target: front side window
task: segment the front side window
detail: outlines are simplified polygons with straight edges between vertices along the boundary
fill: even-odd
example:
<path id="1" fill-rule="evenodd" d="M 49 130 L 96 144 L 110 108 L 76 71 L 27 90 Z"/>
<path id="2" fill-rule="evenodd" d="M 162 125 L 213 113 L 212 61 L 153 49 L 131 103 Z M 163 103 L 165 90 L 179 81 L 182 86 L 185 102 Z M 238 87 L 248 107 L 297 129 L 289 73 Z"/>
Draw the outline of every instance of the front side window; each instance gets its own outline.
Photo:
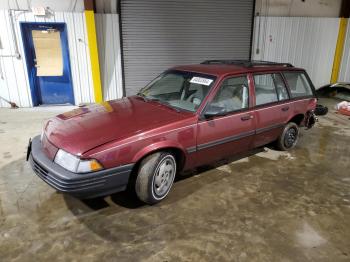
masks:
<path id="1" fill-rule="evenodd" d="M 237 111 L 246 108 L 248 108 L 249 104 L 249 96 L 248 81 L 246 76 L 239 77 L 234 77 L 226 79 L 223 82 L 215 97 L 210 104 L 211 106 L 223 108 L 226 113 Z"/>
<path id="2" fill-rule="evenodd" d="M 154 80 L 139 92 L 138 95 L 143 97 L 144 99 L 155 100 L 172 107 L 189 111 L 194 112 L 198 109 L 214 83 L 216 78 L 215 76 L 183 71 L 177 71 L 168 71 L 162 74 Z"/>
<path id="3" fill-rule="evenodd" d="M 283 73 L 290 89 L 291 95 L 293 98 L 313 95 L 313 93 L 310 85 L 309 82 L 304 73 L 300 72 L 286 72 L 284 73 Z"/>

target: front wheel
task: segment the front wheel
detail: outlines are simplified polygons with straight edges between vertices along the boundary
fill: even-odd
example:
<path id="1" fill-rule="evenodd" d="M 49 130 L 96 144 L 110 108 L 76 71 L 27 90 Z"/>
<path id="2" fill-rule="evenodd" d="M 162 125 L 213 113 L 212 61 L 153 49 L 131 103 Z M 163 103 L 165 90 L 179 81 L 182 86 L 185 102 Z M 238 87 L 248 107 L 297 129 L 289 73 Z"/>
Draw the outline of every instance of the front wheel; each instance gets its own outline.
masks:
<path id="1" fill-rule="evenodd" d="M 277 141 L 277 147 L 281 150 L 286 151 L 290 149 L 294 148 L 298 141 L 299 135 L 299 128 L 297 124 L 293 122 L 289 122 L 284 128 L 282 132 Z"/>
<path id="2" fill-rule="evenodd" d="M 176 173 L 176 162 L 175 158 L 171 153 L 167 152 L 158 152 L 148 156 L 141 162 L 136 181 L 135 185 L 135 189 L 136 193 L 140 200 L 148 204 L 154 204 L 159 202 L 167 196 L 173 184 Z"/>

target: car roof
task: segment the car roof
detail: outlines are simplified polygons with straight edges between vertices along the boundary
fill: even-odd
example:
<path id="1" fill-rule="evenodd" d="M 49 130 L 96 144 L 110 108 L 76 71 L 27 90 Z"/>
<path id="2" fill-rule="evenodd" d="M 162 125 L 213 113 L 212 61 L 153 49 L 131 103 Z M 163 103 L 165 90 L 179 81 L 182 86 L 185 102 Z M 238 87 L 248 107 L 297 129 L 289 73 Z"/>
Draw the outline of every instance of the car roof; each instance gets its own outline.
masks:
<path id="1" fill-rule="evenodd" d="M 207 61 L 200 64 L 187 65 L 177 66 L 172 68 L 173 70 L 186 71 L 218 76 L 221 76 L 237 74 L 261 72 L 276 71 L 304 71 L 304 69 L 295 67 L 290 64 L 282 63 L 274 63 L 270 62 L 262 63 L 251 64 L 239 63 L 206 63 Z M 231 60 L 234 61 L 242 61 L 240 60 Z"/>

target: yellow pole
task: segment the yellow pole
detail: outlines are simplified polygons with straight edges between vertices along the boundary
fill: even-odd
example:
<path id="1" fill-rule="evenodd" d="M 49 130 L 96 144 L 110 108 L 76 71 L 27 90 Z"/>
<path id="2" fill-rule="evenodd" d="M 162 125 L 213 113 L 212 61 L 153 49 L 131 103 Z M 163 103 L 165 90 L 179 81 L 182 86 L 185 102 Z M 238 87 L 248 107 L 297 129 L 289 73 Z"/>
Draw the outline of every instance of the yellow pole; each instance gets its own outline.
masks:
<path id="1" fill-rule="evenodd" d="M 94 12 L 93 10 L 86 10 L 84 11 L 85 15 L 86 25 L 87 28 L 88 42 L 90 56 L 90 60 L 92 73 L 92 77 L 94 90 L 95 102 L 98 103 L 103 101 L 102 90 L 99 61 L 98 50 L 96 32 L 96 30 Z"/>
<path id="2" fill-rule="evenodd" d="M 339 29 L 335 52 L 333 65 L 331 79 L 331 84 L 335 84 L 338 80 L 339 73 L 343 54 L 344 44 L 346 35 L 348 18 L 340 18 Z"/>

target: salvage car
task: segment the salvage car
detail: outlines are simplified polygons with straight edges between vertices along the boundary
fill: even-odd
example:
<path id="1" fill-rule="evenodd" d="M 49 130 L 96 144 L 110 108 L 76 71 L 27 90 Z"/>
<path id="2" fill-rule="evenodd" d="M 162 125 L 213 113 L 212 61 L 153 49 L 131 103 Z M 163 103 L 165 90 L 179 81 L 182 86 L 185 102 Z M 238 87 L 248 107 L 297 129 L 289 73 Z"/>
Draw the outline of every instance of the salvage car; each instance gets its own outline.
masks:
<path id="1" fill-rule="evenodd" d="M 297 144 L 300 127 L 305 126 L 310 129 L 316 120 L 313 113 L 317 101 L 313 84 L 304 69 L 295 67 L 290 64 L 259 61 L 221 60 L 209 60 L 197 65 L 177 66 L 164 72 L 145 87 L 136 95 L 80 108 L 58 115 L 50 120 L 44 125 L 42 134 L 33 138 L 29 143 L 27 158 L 36 174 L 48 184 L 57 190 L 81 198 L 89 198 L 106 195 L 125 190 L 131 186 L 135 189 L 137 196 L 146 203 L 154 204 L 164 199 L 172 187 L 175 177 L 178 172 L 214 162 L 248 150 L 274 142 L 280 150 L 290 150 Z"/>

